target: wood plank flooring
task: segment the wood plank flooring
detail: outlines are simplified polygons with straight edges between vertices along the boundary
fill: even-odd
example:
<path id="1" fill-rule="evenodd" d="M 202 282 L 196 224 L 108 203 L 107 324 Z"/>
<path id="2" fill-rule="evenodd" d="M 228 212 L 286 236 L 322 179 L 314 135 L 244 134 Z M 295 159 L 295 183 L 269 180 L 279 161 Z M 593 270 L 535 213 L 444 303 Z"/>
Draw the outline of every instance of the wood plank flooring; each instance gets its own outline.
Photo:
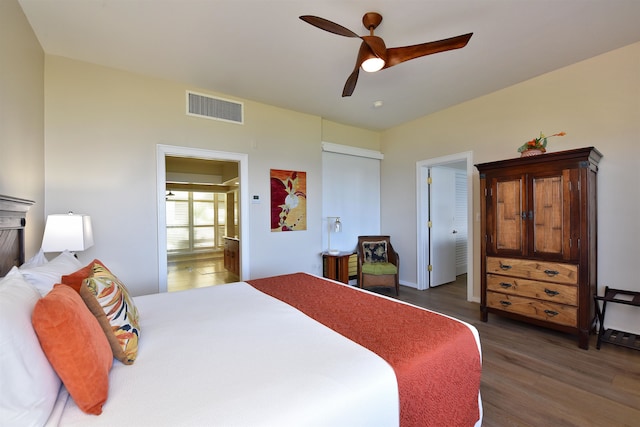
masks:
<path id="1" fill-rule="evenodd" d="M 199 257 L 176 257 L 168 263 L 168 269 L 167 286 L 169 292 L 184 290 L 192 288 L 209 286 L 234 282 L 239 280 L 238 276 L 231 273 L 224 268 L 223 256 L 221 252 L 216 254 Z"/>
<path id="2" fill-rule="evenodd" d="M 483 355 L 483 371 L 481 389 L 484 412 L 484 427 L 501 426 L 612 426 L 640 426 L 640 351 L 603 344 L 600 350 L 595 349 L 596 337 L 592 335 L 589 351 L 581 350 L 573 336 L 492 315 L 486 323 L 480 321 L 479 304 L 466 301 L 466 276 L 459 276 L 456 282 L 424 291 L 401 286 L 399 299 L 461 319 L 475 326 L 479 331 Z M 381 290 L 378 292 L 393 296 L 393 292 Z"/>

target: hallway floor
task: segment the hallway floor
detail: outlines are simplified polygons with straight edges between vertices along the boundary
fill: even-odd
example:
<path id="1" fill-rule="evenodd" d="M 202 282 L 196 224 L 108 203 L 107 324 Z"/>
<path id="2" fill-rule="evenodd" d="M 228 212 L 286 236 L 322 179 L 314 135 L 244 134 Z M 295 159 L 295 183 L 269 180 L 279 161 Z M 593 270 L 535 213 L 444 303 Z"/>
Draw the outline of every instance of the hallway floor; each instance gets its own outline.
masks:
<path id="1" fill-rule="evenodd" d="M 168 292 L 177 291 L 193 288 L 210 286 L 238 281 L 239 277 L 229 272 L 224 268 L 224 264 L 222 252 L 213 256 L 193 258 L 185 258 L 168 262 Z"/>

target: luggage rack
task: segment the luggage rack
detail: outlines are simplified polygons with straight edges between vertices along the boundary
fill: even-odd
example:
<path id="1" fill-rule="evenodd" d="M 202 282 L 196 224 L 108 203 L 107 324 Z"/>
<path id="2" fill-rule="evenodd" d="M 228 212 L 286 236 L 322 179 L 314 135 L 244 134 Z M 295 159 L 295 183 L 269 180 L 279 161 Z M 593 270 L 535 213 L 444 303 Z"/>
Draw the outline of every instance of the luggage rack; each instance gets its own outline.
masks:
<path id="1" fill-rule="evenodd" d="M 598 335 L 597 344 L 596 348 L 600 349 L 601 343 L 605 342 L 637 350 L 640 350 L 640 335 L 628 332 L 612 329 L 605 329 L 604 325 L 604 321 L 607 303 L 616 303 L 640 307 L 640 292 L 610 288 L 606 285 L 604 296 L 600 296 L 594 295 L 594 299 L 597 317 L 600 325 Z M 602 308 L 600 308 L 598 301 L 602 301 Z"/>

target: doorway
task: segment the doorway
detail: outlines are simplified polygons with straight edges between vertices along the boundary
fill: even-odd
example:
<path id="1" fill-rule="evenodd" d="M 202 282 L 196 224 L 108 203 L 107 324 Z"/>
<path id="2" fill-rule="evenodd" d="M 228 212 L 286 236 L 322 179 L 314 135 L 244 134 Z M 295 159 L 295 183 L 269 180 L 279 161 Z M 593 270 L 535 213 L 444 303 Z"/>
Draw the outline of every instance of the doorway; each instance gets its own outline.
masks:
<path id="1" fill-rule="evenodd" d="M 247 155 L 243 154 L 161 145 L 157 146 L 158 247 L 159 291 L 177 290 L 247 279 L 249 270 L 248 257 L 248 192 L 242 189 L 248 181 Z M 237 256 L 239 260 L 238 267 L 230 273 L 224 261 L 224 246 L 229 237 L 239 244 Z M 169 286 L 170 276 L 172 281 L 177 280 L 176 285 Z"/>
<path id="2" fill-rule="evenodd" d="M 472 195 L 472 182 L 473 164 L 471 151 L 446 156 L 417 162 L 417 230 L 418 234 L 417 243 L 417 266 L 418 290 L 424 290 L 429 288 L 434 278 L 442 284 L 442 278 L 438 279 L 436 275 L 441 272 L 440 262 L 451 263 L 451 255 L 442 257 L 438 247 L 443 240 L 432 241 L 432 236 L 441 236 L 444 240 L 446 245 L 450 245 L 451 239 L 460 240 L 459 231 L 466 230 L 466 255 L 461 262 L 457 254 L 456 264 L 453 268 L 453 277 L 448 277 L 454 281 L 466 269 L 473 268 L 473 247 L 471 243 L 473 234 Z M 443 205 L 438 200 L 447 198 L 448 193 L 454 191 L 451 181 L 446 185 L 429 185 L 429 177 L 434 172 L 440 175 L 444 171 L 446 176 L 458 175 L 458 185 L 465 185 L 466 208 L 464 212 L 455 211 L 454 220 L 431 222 L 430 213 L 438 213 Z M 473 300 L 473 275 L 471 271 L 466 275 L 467 300 Z M 460 267 L 460 262 L 467 265 Z M 434 270 L 438 270 L 434 275 Z"/>
<path id="3" fill-rule="evenodd" d="M 227 268 L 225 245 L 228 239 L 238 239 L 238 211 L 236 203 L 239 185 L 237 161 L 214 160 L 187 157 L 165 156 L 166 176 L 166 232 L 167 236 L 168 292 L 235 282 L 239 278 L 236 270 Z"/>

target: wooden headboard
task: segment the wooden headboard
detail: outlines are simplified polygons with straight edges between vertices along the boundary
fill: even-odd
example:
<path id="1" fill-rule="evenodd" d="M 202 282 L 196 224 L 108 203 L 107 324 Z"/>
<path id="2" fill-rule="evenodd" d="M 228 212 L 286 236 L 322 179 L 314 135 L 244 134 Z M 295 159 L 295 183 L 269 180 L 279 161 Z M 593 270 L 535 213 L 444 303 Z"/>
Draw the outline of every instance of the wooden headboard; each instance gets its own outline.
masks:
<path id="1" fill-rule="evenodd" d="M 26 225 L 26 215 L 28 210 L 34 203 L 33 201 L 0 195 L 0 277 L 2 277 L 14 266 L 18 266 L 25 262 L 24 245 L 24 229 Z"/>

